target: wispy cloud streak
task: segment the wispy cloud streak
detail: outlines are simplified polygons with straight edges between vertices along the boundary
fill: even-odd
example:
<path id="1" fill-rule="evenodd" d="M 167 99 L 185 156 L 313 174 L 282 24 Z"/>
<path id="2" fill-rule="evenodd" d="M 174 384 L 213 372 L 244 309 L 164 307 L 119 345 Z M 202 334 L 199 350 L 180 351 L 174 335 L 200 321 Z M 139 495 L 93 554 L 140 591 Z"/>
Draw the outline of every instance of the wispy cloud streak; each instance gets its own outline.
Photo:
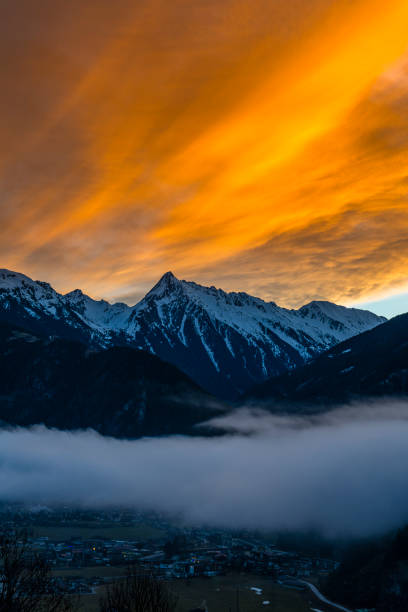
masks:
<path id="1" fill-rule="evenodd" d="M 45 0 L 34 10 L 31 0 L 4 3 L 0 34 L 0 50 L 5 60 L 0 69 L 0 194 L 0 254 L 2 265 L 51 282 L 61 291 L 79 287 L 98 297 L 140 296 L 168 268 L 183 277 L 270 297 L 285 305 L 298 305 L 300 290 L 306 298 L 355 299 L 404 286 L 408 252 L 404 239 L 408 223 L 406 215 L 406 177 L 408 137 L 406 81 L 408 6 L 405 0 L 324 0 L 271 2 L 267 0 L 176 0 L 126 0 L 93 2 Z"/>

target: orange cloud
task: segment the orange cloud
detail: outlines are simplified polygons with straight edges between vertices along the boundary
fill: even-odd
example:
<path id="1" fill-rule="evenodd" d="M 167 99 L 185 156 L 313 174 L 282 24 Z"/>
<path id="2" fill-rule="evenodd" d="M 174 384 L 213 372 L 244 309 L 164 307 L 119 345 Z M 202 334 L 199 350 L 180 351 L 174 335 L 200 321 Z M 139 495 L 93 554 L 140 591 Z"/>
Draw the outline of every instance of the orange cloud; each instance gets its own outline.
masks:
<path id="1" fill-rule="evenodd" d="M 75 0 L 68 6 L 61 0 L 44 2 L 38 12 L 27 0 L 8 4 L 0 39 L 1 52 L 9 59 L 0 72 L 0 84 L 5 95 L 0 103 L 0 180 L 2 196 L 0 211 L 0 250 L 2 265 L 50 280 L 61 290 L 81 286 L 95 296 L 136 298 L 168 267 L 180 275 L 258 294 L 291 306 L 315 296 L 347 301 L 404 286 L 408 252 L 404 237 L 408 225 L 407 194 L 408 99 L 406 83 L 408 10 L 407 0 L 332 0 L 272 2 L 265 0 L 196 0 L 153 0 L 85 3 Z"/>

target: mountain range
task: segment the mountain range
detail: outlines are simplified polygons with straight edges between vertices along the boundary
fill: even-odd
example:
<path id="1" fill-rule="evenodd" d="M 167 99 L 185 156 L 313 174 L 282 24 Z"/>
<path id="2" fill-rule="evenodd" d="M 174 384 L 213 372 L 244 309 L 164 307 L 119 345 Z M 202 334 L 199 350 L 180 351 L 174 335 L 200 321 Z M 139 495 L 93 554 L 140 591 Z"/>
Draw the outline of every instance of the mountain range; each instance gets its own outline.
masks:
<path id="1" fill-rule="evenodd" d="M 104 300 L 94 300 L 78 289 L 64 295 L 57 292 L 47 283 L 33 280 L 23 274 L 0 269 L 0 321 L 20 327 L 41 337 L 78 341 L 93 349 L 101 350 L 116 347 L 129 347 L 148 352 L 175 366 L 208 392 L 225 399 L 235 399 L 255 385 L 299 367 L 337 344 L 382 324 L 386 320 L 368 311 L 341 306 L 325 301 L 313 301 L 297 309 L 286 309 L 241 292 L 229 292 L 178 279 L 168 271 L 142 300 L 132 307 L 122 303 L 111 304 Z"/>

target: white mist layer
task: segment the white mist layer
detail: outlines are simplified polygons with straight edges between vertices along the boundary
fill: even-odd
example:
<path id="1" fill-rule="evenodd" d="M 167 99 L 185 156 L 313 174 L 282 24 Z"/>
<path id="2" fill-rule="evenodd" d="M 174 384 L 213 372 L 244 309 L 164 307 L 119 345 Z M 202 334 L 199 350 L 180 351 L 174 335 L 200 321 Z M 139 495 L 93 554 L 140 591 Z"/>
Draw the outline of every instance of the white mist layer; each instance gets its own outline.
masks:
<path id="1" fill-rule="evenodd" d="M 0 499 L 33 503 L 57 503 L 93 506 L 123 505 L 180 515 L 188 522 L 217 526 L 291 530 L 315 528 L 328 535 L 368 535 L 380 533 L 408 522 L 408 404 L 393 402 L 340 410 L 313 419 L 272 417 L 261 412 L 243 411 L 215 421 L 235 431 L 228 436 L 213 438 L 173 437 L 127 441 L 105 438 L 94 432 L 61 432 L 40 427 L 0 431 Z"/>

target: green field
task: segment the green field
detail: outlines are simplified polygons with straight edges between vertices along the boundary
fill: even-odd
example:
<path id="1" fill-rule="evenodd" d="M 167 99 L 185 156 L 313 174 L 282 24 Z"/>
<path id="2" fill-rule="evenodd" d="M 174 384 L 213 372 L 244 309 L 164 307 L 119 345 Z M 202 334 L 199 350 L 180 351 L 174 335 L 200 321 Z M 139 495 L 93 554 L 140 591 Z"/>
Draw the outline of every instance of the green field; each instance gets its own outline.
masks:
<path id="1" fill-rule="evenodd" d="M 85 595 L 81 597 L 81 603 L 80 612 L 99 612 L 98 595 Z"/>
<path id="2" fill-rule="evenodd" d="M 164 532 L 149 525 L 140 524 L 125 526 L 119 526 L 114 524 L 101 526 L 97 525 L 79 525 L 71 524 L 68 526 L 35 526 L 33 529 L 34 536 L 47 537 L 54 541 L 65 540 L 72 538 L 82 537 L 84 539 L 101 538 L 121 540 L 140 540 L 157 539 L 163 537 Z"/>
<path id="3" fill-rule="evenodd" d="M 210 612 L 235 612 L 237 608 L 237 598 L 240 612 L 255 612 L 259 610 L 279 612 L 306 612 L 311 610 L 301 595 L 297 592 L 282 588 L 275 584 L 270 579 L 264 577 L 236 574 L 231 574 L 226 576 L 215 577 L 210 579 L 198 578 L 188 582 L 180 580 L 172 584 L 172 590 L 180 597 L 177 612 L 186 612 L 205 601 Z M 250 587 L 262 588 L 262 595 L 257 595 Z M 270 601 L 270 605 L 263 605 L 262 601 Z"/>
<path id="4" fill-rule="evenodd" d="M 179 598 L 177 612 L 187 612 L 205 601 L 209 612 L 236 612 L 237 608 L 237 591 L 238 593 L 239 612 L 256 612 L 262 610 L 266 612 L 270 610 L 274 612 L 310 612 L 310 607 L 301 593 L 280 587 L 266 577 L 235 574 L 210 578 L 195 578 L 188 581 L 182 580 L 176 581 L 170 584 L 170 588 Z M 82 612 L 98 612 L 98 595 L 82 597 Z M 262 589 L 262 594 L 258 595 L 249 588 L 257 587 Z M 263 605 L 262 601 L 271 601 L 270 605 Z"/>

